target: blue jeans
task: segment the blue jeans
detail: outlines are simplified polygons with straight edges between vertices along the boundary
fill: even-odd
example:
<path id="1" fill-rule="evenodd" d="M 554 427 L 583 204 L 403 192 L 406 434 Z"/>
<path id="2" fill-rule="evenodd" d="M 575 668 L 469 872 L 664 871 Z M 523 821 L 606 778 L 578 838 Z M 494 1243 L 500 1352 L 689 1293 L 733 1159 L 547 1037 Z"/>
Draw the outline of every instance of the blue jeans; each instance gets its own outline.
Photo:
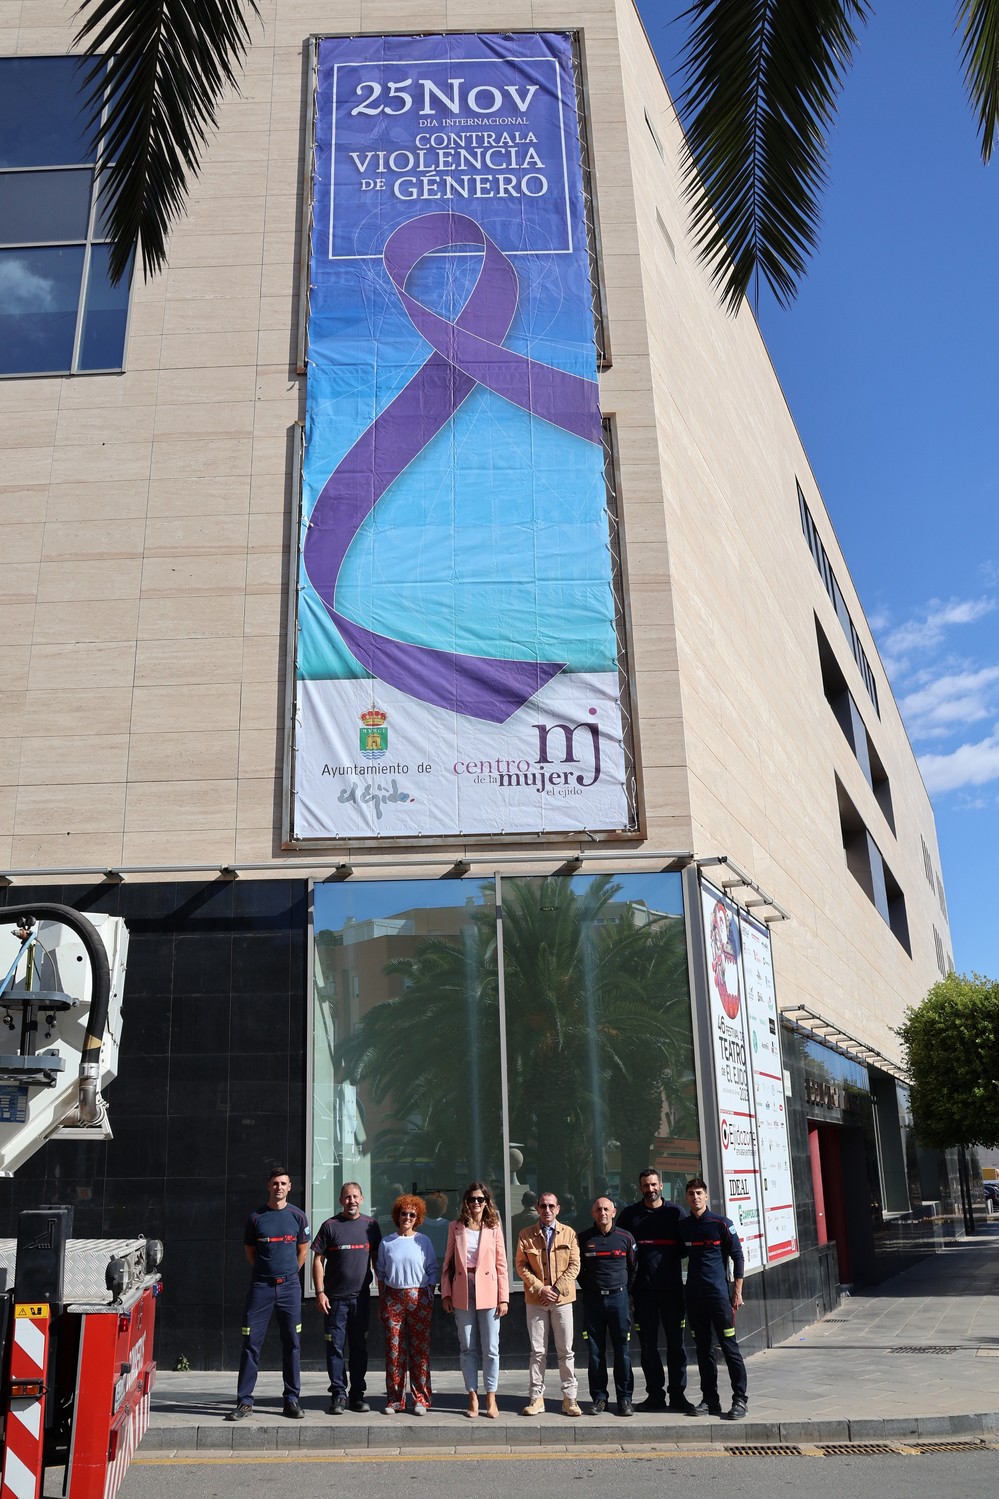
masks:
<path id="1" fill-rule="evenodd" d="M 359 1402 L 365 1394 L 368 1358 L 367 1339 L 370 1309 L 370 1294 L 366 1291 L 358 1297 L 330 1300 L 330 1310 L 325 1320 L 326 1359 L 332 1397 L 347 1400 L 347 1383 L 349 1371 L 350 1399 Z"/>
<path id="2" fill-rule="evenodd" d="M 584 1322 L 589 1358 L 588 1380 L 591 1399 L 608 1399 L 608 1371 L 606 1357 L 606 1340 L 609 1334 L 614 1354 L 614 1379 L 617 1401 L 630 1400 L 633 1393 L 633 1377 L 629 1346 L 631 1323 L 628 1292 L 623 1288 L 606 1296 L 589 1293 L 583 1297 Z"/>
<path id="3" fill-rule="evenodd" d="M 300 1363 L 301 1285 L 297 1274 L 275 1285 L 266 1280 L 252 1280 L 245 1305 L 242 1348 L 237 1382 L 237 1403 L 251 1405 L 259 1367 L 261 1346 L 272 1316 L 276 1314 L 282 1347 L 283 1389 L 284 1400 L 298 1400 L 301 1386 Z"/>
<path id="4" fill-rule="evenodd" d="M 468 1282 L 469 1307 L 466 1311 L 455 1307 L 454 1313 L 460 1348 L 460 1364 L 466 1390 L 470 1393 L 475 1392 L 478 1386 L 478 1370 L 481 1352 L 484 1391 L 492 1394 L 498 1389 L 499 1357 L 499 1319 L 496 1307 L 477 1310 L 475 1299 L 474 1279 L 470 1276 Z"/>

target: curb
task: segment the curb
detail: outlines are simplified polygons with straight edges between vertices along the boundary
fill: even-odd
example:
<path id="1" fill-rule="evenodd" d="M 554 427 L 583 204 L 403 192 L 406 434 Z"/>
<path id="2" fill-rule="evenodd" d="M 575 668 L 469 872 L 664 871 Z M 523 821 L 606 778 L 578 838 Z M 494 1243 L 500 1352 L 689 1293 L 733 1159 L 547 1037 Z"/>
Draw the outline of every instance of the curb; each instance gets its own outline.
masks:
<path id="1" fill-rule="evenodd" d="M 141 1451 L 190 1451 L 243 1452 L 277 1450 L 349 1448 L 370 1453 L 435 1448 L 523 1450 L 526 1457 L 545 1447 L 627 1447 L 768 1444 L 864 1443 L 995 1436 L 999 1431 L 999 1411 L 965 1415 L 811 1420 L 725 1422 L 708 1418 L 667 1425 L 629 1425 L 623 1430 L 620 1422 L 559 1423 L 521 1427 L 427 1424 L 394 1421 L 375 1426 L 318 1422 L 247 1425 L 221 1422 L 184 1427 L 159 1424 L 148 1429 L 141 1443 Z"/>

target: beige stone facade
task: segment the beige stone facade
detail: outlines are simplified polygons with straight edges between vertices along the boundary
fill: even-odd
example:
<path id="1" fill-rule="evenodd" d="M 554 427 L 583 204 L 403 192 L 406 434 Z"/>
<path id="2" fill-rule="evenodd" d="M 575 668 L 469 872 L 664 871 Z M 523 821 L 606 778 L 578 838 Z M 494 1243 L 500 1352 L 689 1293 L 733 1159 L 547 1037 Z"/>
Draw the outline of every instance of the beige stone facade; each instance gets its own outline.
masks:
<path id="1" fill-rule="evenodd" d="M 278 872 L 317 874 L 346 855 L 285 848 L 288 617 L 295 483 L 294 440 L 304 413 L 304 379 L 296 372 L 301 294 L 307 38 L 316 32 L 578 28 L 582 38 L 608 351 L 600 402 L 616 425 L 643 837 L 633 851 L 681 850 L 730 856 L 790 914 L 774 931 L 779 1002 L 806 1005 L 892 1058 L 899 1052 L 892 1027 L 940 974 L 937 943 L 950 955 L 932 811 L 866 620 L 752 313 L 725 314 L 690 248 L 679 186 L 677 118 L 631 0 L 422 0 L 422 4 L 262 0 L 240 97 L 227 100 L 186 211 L 170 237 L 168 270 L 134 289 L 123 375 L 0 380 L 0 626 L 6 654 L 0 705 L 0 865 L 19 882 L 47 885 L 104 867 L 171 874 L 232 864 L 248 879 Z M 909 952 L 848 868 L 840 809 L 844 795 L 874 840 L 903 895 Z M 831 648 L 891 786 L 892 829 L 824 693 L 816 621 Z M 65 53 L 73 27 L 61 0 L 0 0 L 0 53 Z M 878 716 L 802 528 L 799 484 L 877 684 Z M 422 869 L 419 852 L 399 852 L 399 874 Z"/>

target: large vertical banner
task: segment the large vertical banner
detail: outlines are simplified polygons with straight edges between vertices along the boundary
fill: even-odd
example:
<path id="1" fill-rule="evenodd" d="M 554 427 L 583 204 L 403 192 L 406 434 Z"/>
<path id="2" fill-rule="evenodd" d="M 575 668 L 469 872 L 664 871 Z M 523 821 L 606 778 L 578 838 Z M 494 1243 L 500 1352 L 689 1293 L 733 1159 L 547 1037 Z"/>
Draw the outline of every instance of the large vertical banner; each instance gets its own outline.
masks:
<path id="1" fill-rule="evenodd" d="M 743 1245 L 747 1271 L 759 1268 L 766 1262 L 753 1084 L 748 1044 L 745 989 L 742 960 L 742 942 L 738 908 L 721 892 L 702 880 L 701 889 L 717 1119 L 721 1148 L 725 1213 L 732 1219 Z"/>
<path id="2" fill-rule="evenodd" d="M 796 1255 L 798 1247 L 779 1022 L 769 930 L 741 911 L 740 923 L 746 1003 L 746 1016 L 753 1087 L 760 1185 L 767 1264 Z"/>
<path id="3" fill-rule="evenodd" d="M 319 42 L 310 285 L 308 395 L 298 582 L 293 835 L 297 839 L 620 830 L 631 826 L 625 762 L 579 135 L 569 35 L 522 34 L 330 38 Z"/>

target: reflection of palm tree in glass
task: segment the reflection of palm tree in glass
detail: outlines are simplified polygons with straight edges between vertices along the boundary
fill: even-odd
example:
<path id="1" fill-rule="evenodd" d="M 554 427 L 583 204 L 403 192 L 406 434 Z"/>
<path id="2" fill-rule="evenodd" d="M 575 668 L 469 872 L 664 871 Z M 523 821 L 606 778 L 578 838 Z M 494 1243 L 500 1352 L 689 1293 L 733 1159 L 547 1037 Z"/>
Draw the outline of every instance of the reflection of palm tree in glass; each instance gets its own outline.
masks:
<path id="1" fill-rule="evenodd" d="M 418 1161 L 437 1168 L 432 1176 L 454 1187 L 459 1162 L 466 1175 L 502 1175 L 498 1051 L 498 1032 L 494 908 L 473 911 L 473 921 L 454 938 L 433 936 L 420 943 L 416 956 L 395 959 L 385 964 L 385 973 L 403 978 L 404 993 L 370 1008 L 340 1050 L 336 1061 L 349 1080 L 363 1088 L 392 1120 L 377 1132 L 372 1146 L 389 1172 Z"/>
<path id="2" fill-rule="evenodd" d="M 510 879 L 504 882 L 503 943 L 511 1130 L 515 1139 L 528 1141 L 538 1177 L 562 1190 L 587 1190 L 605 1174 L 607 1140 L 619 1142 L 623 1176 L 632 1177 L 648 1162 L 665 1113 L 672 1133 L 695 1134 L 691 1034 L 683 922 L 619 899 L 622 886 L 603 876 L 591 879 Z M 340 1061 L 351 1081 L 368 1088 L 375 1102 L 388 1104 L 398 1124 L 382 1132 L 379 1148 L 394 1150 L 400 1158 L 432 1161 L 448 1175 L 463 1161 L 468 1171 L 504 1175 L 499 1135 L 499 1035 L 496 926 L 493 909 L 476 909 L 460 944 L 436 937 L 423 943 L 415 956 L 386 965 L 406 982 L 404 995 L 371 1009 L 341 1051 Z"/>
<path id="3" fill-rule="evenodd" d="M 692 1047 L 683 922 L 618 899 L 622 887 L 604 876 L 585 883 L 560 879 L 509 881 L 504 886 L 504 948 L 512 1128 L 519 1139 L 534 1140 L 538 1181 L 555 1182 L 560 1189 L 590 1191 L 606 1175 L 608 1139 L 620 1145 L 622 1178 L 630 1178 L 648 1163 L 664 1110 L 664 1095 L 676 1106 L 692 1076 Z"/>

